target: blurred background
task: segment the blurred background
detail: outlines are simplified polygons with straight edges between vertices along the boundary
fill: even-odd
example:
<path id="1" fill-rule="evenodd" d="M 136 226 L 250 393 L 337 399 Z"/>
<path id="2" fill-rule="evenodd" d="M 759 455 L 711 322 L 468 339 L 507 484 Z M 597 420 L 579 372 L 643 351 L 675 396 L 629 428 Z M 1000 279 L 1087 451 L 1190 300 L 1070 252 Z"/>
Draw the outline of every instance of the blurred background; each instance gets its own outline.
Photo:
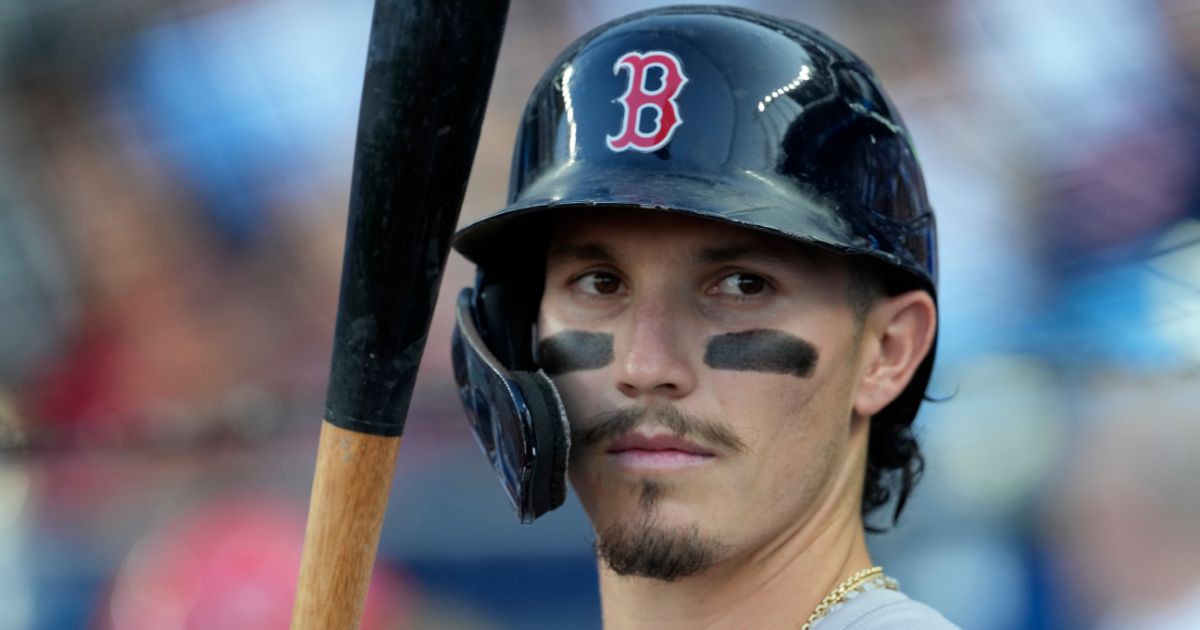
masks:
<path id="1" fill-rule="evenodd" d="M 284 628 L 290 611 L 331 347 L 355 127 L 372 5 L 364 0 L 3 0 L 0 4 L 0 629 Z M 1200 376 L 1200 0 L 763 0 L 738 4 L 809 22 L 856 50 L 877 70 L 914 134 L 941 229 L 943 328 L 931 395 L 918 421 L 929 467 L 898 529 L 870 540 L 874 554 L 907 592 L 969 629 L 1200 628 Z M 407 427 L 364 628 L 599 628 L 599 610 L 588 523 L 575 502 L 530 526 L 519 526 L 458 409 L 448 358 L 451 298 L 472 278 L 468 264 L 452 255 Z M 511 146 L 524 99 L 555 55 L 577 36 L 611 18 L 659 3 L 624 0 L 514 0 L 462 222 L 503 206 Z"/>

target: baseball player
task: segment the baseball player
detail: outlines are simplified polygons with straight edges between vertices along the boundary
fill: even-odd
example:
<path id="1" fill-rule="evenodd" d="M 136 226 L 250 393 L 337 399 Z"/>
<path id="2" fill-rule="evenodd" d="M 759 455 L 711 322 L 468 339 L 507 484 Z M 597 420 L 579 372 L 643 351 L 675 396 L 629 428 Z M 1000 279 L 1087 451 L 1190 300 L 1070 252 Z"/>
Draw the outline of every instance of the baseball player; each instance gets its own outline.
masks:
<path id="1" fill-rule="evenodd" d="M 459 390 L 478 438 L 523 522 L 561 505 L 569 478 L 595 530 L 604 623 L 606 628 L 954 628 L 935 610 L 907 598 L 868 554 L 864 534 L 870 514 L 894 500 L 893 523 L 920 476 L 922 459 L 910 428 L 932 368 L 937 325 L 935 224 L 909 134 L 869 68 L 850 51 L 808 26 L 730 7 L 674 7 L 641 12 L 602 26 L 573 43 L 552 65 L 528 101 L 515 147 L 508 207 L 458 232 L 456 250 L 478 265 L 477 283 L 460 294 L 453 351 Z"/>

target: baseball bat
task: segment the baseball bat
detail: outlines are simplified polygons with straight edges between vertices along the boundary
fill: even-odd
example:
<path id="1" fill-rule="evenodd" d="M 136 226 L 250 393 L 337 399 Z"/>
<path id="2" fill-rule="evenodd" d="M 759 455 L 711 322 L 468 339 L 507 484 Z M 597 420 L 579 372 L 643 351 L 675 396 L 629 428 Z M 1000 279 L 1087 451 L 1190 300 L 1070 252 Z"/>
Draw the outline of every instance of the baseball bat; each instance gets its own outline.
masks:
<path id="1" fill-rule="evenodd" d="M 339 630 L 359 627 L 405 420 L 451 240 L 464 197 L 503 32 L 509 0 L 375 0 L 356 140 L 344 258 L 326 407 L 319 440 L 304 547 L 291 624 L 292 630 Z"/>

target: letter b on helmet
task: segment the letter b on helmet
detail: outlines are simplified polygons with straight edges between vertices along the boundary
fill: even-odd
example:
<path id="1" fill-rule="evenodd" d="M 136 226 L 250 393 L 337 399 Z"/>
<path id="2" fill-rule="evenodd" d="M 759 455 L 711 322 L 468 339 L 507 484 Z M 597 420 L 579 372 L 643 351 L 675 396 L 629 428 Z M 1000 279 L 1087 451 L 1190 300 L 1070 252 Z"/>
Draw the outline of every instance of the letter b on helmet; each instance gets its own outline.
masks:
<path id="1" fill-rule="evenodd" d="M 607 136 L 607 146 L 612 150 L 618 152 L 628 149 L 644 152 L 655 151 L 666 145 L 683 121 L 676 100 L 688 78 L 683 74 L 681 62 L 674 54 L 662 51 L 651 51 L 646 53 L 630 52 L 619 57 L 613 67 L 614 74 L 619 74 L 623 68 L 628 70 L 628 87 L 618 101 L 624 107 L 620 131 L 614 136 Z M 639 123 L 645 110 L 654 115 L 654 128 L 647 133 L 641 131 Z M 652 68 L 657 69 L 662 73 L 659 86 L 652 88 L 648 85 Z"/>

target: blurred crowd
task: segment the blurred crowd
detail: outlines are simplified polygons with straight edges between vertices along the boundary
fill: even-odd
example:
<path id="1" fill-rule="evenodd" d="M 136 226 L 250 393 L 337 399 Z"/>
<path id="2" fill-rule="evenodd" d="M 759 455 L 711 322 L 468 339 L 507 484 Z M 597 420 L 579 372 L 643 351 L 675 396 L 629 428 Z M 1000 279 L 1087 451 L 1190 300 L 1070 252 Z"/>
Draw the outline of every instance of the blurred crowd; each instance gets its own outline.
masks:
<path id="1" fill-rule="evenodd" d="M 11 0 L 0 4 L 0 629 L 285 628 L 290 609 L 331 347 L 355 126 L 372 7 L 367 0 Z M 965 629 L 1196 629 L 1200 623 L 1200 357 L 1200 0 L 756 0 L 737 4 L 809 22 L 859 52 L 882 78 L 914 136 L 938 218 L 941 242 L 939 357 L 929 396 L 918 422 L 929 468 L 899 528 L 870 540 L 875 556 L 914 598 L 928 601 Z M 574 503 L 531 526 L 518 526 L 458 408 L 449 367 L 450 299 L 472 276 L 467 263 L 452 255 L 409 418 L 364 628 L 598 628 L 599 608 L 587 521 Z M 661 2 L 623 0 L 514 0 L 462 221 L 479 218 L 504 204 L 511 146 L 524 100 L 543 70 L 567 43 L 608 19 Z"/>

